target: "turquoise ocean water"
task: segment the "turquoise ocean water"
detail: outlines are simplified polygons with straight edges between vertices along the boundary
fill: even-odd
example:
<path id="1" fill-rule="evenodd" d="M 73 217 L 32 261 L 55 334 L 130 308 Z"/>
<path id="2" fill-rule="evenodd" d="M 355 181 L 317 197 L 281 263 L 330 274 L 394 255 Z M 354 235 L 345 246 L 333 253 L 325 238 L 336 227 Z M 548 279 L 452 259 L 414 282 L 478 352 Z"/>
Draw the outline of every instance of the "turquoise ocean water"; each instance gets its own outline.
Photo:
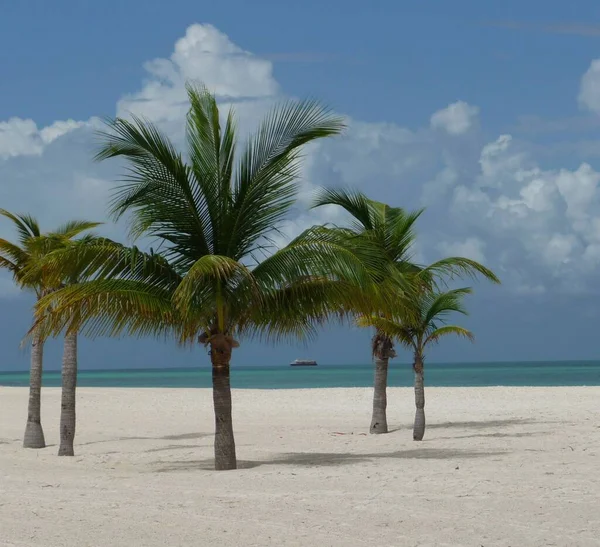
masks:
<path id="1" fill-rule="evenodd" d="M 547 386 L 600 385 L 600 361 L 557 362 L 464 363 L 426 363 L 426 385 L 431 386 Z M 358 387 L 372 386 L 373 378 L 373 365 L 320 365 L 316 367 L 264 366 L 234 366 L 231 372 L 231 381 L 234 388 L 284 389 L 295 388 Z M 88 387 L 211 387 L 211 371 L 207 366 L 194 368 L 136 369 L 80 371 L 78 385 Z M 413 380 L 411 366 L 404 363 L 394 363 L 390 366 L 389 381 L 390 386 L 411 386 Z M 0 386 L 28 386 L 28 372 L 0 372 Z M 56 371 L 44 372 L 43 385 L 48 386 L 60 386 L 60 373 Z"/>

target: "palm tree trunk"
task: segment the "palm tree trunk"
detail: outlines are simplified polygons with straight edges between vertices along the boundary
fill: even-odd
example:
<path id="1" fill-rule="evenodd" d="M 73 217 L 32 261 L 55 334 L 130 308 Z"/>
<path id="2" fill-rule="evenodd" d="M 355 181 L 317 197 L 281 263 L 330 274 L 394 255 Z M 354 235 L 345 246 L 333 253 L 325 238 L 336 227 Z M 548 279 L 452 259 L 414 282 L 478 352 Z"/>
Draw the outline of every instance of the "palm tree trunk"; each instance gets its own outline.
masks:
<path id="1" fill-rule="evenodd" d="M 77 374 L 77 333 L 65 334 L 62 367 L 62 386 L 61 405 L 60 428 L 60 444 L 58 452 L 58 456 L 74 456 L 74 441 L 76 425 L 76 396 Z"/>
<path id="2" fill-rule="evenodd" d="M 372 419 L 370 427 L 370 433 L 375 434 L 388 433 L 387 417 L 386 413 L 387 403 L 388 358 L 378 358 L 375 360 L 374 375 L 374 387 L 373 406 Z"/>
<path id="3" fill-rule="evenodd" d="M 413 439 L 416 441 L 421 441 L 424 437 L 426 422 L 424 409 L 425 405 L 424 384 L 424 375 L 423 371 L 424 367 L 422 356 L 417 351 L 414 361 L 413 368 L 415 375 L 414 386 L 416 411 L 413 432 Z"/>
<path id="4" fill-rule="evenodd" d="M 43 363 L 43 353 L 44 341 L 37 336 L 35 336 L 32 342 L 31 353 L 30 376 L 30 386 L 28 406 L 28 414 L 23 444 L 23 448 L 29 448 L 36 449 L 45 448 L 45 440 L 41 422 L 41 394 Z"/>
<path id="5" fill-rule="evenodd" d="M 215 439 L 214 443 L 215 465 L 215 470 L 231 470 L 237 468 L 236 454 L 232 420 L 232 402 L 230 382 L 230 364 L 232 345 L 230 337 L 220 334 L 215 334 L 210 337 L 213 389 L 213 399 L 215 418 Z"/>

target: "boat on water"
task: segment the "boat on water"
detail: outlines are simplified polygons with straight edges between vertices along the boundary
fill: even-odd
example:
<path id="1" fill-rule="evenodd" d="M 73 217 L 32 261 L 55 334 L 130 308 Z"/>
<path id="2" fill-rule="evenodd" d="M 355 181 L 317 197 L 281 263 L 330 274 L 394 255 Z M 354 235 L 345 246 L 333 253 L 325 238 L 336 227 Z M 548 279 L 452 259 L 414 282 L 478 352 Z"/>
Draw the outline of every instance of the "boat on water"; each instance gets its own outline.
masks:
<path id="1" fill-rule="evenodd" d="M 313 360 L 301 360 L 297 359 L 291 363 L 290 362 L 290 366 L 317 366 L 317 362 Z"/>

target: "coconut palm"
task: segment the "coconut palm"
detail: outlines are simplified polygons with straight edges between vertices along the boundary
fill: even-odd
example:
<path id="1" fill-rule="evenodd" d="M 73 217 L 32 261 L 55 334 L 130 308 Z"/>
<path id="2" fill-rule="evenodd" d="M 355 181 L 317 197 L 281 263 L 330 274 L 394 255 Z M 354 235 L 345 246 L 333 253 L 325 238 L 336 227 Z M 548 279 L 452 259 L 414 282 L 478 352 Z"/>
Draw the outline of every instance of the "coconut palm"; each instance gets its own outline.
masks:
<path id="1" fill-rule="evenodd" d="M 16 283 L 22 288 L 33 292 L 38 300 L 60 287 L 62 280 L 48 274 L 46 270 L 37 267 L 47 255 L 55 250 L 66 246 L 83 232 L 99 225 L 98 223 L 83 221 L 72 221 L 49 233 L 42 233 L 36 219 L 26 214 L 15 214 L 0 208 L 0 214 L 12 221 L 18 235 L 17 244 L 0 238 L 0 266 L 11 272 Z M 41 420 L 41 387 L 42 383 L 44 339 L 39 333 L 33 335 L 31 345 L 30 386 L 27 420 L 23 444 L 24 448 L 45 448 L 45 440 Z M 69 338 L 65 343 L 64 363 L 66 362 L 68 371 L 73 359 L 72 342 Z M 67 374 L 67 385 L 72 382 Z M 63 383 L 65 378 L 63 370 Z"/>
<path id="2" fill-rule="evenodd" d="M 39 304 L 38 315 L 54 331 L 72 323 L 73 310 L 77 310 L 77 327 L 84 327 L 89 335 L 128 333 L 173 336 L 182 344 L 197 340 L 209 349 L 212 370 L 215 423 L 215 469 L 220 470 L 236 468 L 230 383 L 230 360 L 238 338 L 245 335 L 278 340 L 283 337 L 310 336 L 318 324 L 334 313 L 342 313 L 367 299 L 350 298 L 350 287 L 366 287 L 372 276 L 370 265 L 361 263 L 357 254 L 339 244 L 329 232 L 313 227 L 282 249 L 275 250 L 270 236 L 289 212 L 296 193 L 301 148 L 309 142 L 340 133 L 344 122 L 313 101 L 291 102 L 275 107 L 236 156 L 237 134 L 232 110 L 222 126 L 215 97 L 205 89 L 187 86 L 191 105 L 187 120 L 188 163 L 176 150 L 171 141 L 150 123 L 137 118 L 113 120 L 102 136 L 104 142 L 97 159 L 124 157 L 130 166 L 124 185 L 117 189 L 111 208 L 115 218 L 130 213 L 132 237 L 148 236 L 158 242 L 157 252 L 146 253 L 112 244 L 81 246 L 81 260 L 97 270 L 94 279 L 58 290 Z M 88 253 L 97 256 L 90 263 Z"/>
<path id="3" fill-rule="evenodd" d="M 471 276 L 479 274 L 495 283 L 500 282 L 494 273 L 474 260 L 461 257 L 448 257 L 424 267 L 414 262 L 412 255 L 415 239 L 414 225 L 424 210 L 409 212 L 369 199 L 363 193 L 334 189 L 323 189 L 317 197 L 314 206 L 334 205 L 342 208 L 350 218 L 350 227 L 335 227 L 331 230 L 360 256 L 365 264 L 377 259 L 388 265 L 373 269 L 374 275 L 371 283 L 385 293 L 394 295 L 394 302 L 388 302 L 376 315 L 390 318 L 394 308 L 413 309 L 412 300 L 424 290 L 433 288 L 442 277 Z M 386 332 L 376 327 L 372 341 L 372 353 L 374 360 L 374 389 L 372 418 L 370 426 L 370 433 L 387 433 L 387 384 L 389 360 L 396 356 L 393 341 Z"/>
<path id="4" fill-rule="evenodd" d="M 444 292 L 424 291 L 415 299 L 409 314 L 404 313 L 391 319 L 374 316 L 360 318 L 359 323 L 364 326 L 373 326 L 394 340 L 413 351 L 414 386 L 416 411 L 413 432 L 413 440 L 422 441 L 425 431 L 425 417 L 424 374 L 425 350 L 428 345 L 439 342 L 442 337 L 453 335 L 466 338 L 473 341 L 473 334 L 468 330 L 459 326 L 446 324 L 447 316 L 452 313 L 468 314 L 462 304 L 463 297 L 472 292 L 470 288 L 460 288 Z"/>

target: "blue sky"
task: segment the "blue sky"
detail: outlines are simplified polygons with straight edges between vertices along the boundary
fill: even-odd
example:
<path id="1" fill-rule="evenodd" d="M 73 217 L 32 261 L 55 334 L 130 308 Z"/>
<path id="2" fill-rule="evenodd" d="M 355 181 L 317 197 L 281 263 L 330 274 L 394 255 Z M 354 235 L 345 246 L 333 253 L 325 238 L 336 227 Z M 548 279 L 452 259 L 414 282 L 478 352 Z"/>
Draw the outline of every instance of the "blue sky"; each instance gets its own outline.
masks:
<path id="1" fill-rule="evenodd" d="M 93 132 L 102 116 L 138 112 L 149 116 L 176 140 L 180 137 L 182 82 L 187 78 L 205 81 L 212 88 L 244 99 L 238 109 L 244 126 L 251 127 L 273 98 L 313 95 L 349 117 L 350 127 L 346 137 L 313 150 L 307 162 L 305 195 L 288 227 L 289 236 L 313 222 L 331 220 L 306 213 L 309 191 L 317 185 L 358 187 L 378 199 L 409 208 L 428 207 L 419 224 L 418 258 L 426 263 L 445 254 L 463 254 L 483 260 L 503 277 L 502 288 L 477 285 L 466 324 L 475 330 L 477 344 L 450 341 L 432 351 L 432 361 L 597 358 L 594 330 L 598 306 L 597 272 L 600 265 L 600 139 L 600 64 L 600 6 L 590 1 L 568 2 L 490 2 L 472 1 L 372 2 L 341 1 L 290 3 L 264 1 L 215 3 L 172 1 L 89 2 L 3 2 L 0 23 L 0 206 L 11 210 L 32 212 L 49 228 L 70 217 L 105 219 L 105 202 L 119 172 L 117 166 L 92 164 Z M 237 363 L 285 362 L 304 355 L 325 362 L 367 362 L 369 333 L 333 327 L 308 349 L 285 346 L 271 349 L 247 342 L 236 354 Z M 207 361 L 201 351 L 183 352 L 164 342 L 100 340 L 83 344 L 81 367 L 190 365 Z M 27 368 L 27 354 L 17 346 L 29 320 L 30 300 L 17 294 L 6 275 L 0 278 L 0 341 L 4 348 L 0 369 Z M 59 368 L 59 347 L 50 350 L 46 365 Z M 108 235 L 125 239 L 121 227 L 107 227 Z M 12 237 L 7 225 L 1 224 L 0 236 Z"/>

